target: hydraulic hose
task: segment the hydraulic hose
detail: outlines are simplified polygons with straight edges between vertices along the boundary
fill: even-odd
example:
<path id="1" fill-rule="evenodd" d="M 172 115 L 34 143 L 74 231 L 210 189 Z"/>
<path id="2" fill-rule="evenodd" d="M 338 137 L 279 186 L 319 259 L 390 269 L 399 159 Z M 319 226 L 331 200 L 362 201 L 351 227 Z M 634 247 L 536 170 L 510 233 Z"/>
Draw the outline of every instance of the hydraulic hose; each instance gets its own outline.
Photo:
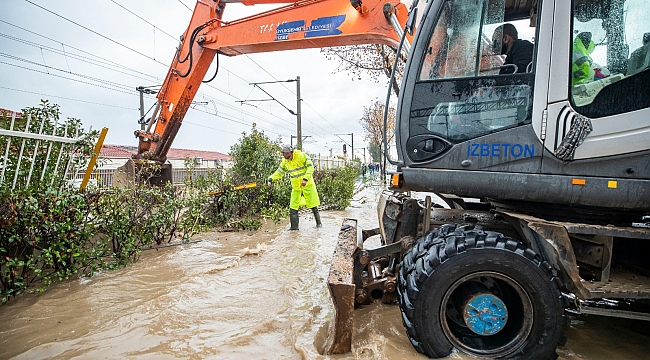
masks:
<path id="1" fill-rule="evenodd" d="M 190 47 L 188 53 L 182 61 L 179 57 L 180 57 L 180 51 L 181 49 L 179 47 L 179 51 L 177 55 L 177 59 L 178 63 L 183 63 L 187 60 L 190 55 L 192 51 L 192 49 L 191 45 L 194 41 L 199 31 L 203 29 L 206 25 L 207 24 L 203 24 L 198 26 L 193 30 L 191 35 L 190 36 Z"/>
<path id="2" fill-rule="evenodd" d="M 192 69 L 193 65 L 193 45 L 199 32 L 206 27 L 209 26 L 210 22 L 201 25 L 195 28 L 192 33 L 189 40 L 189 46 L 188 53 L 184 59 L 182 60 L 177 57 L 178 63 L 184 63 L 189 57 L 189 64 L 187 72 L 185 74 L 181 74 L 177 69 L 172 70 L 180 77 L 183 78 L 187 77 L 190 73 Z M 180 56 L 180 49 L 177 55 Z"/>
<path id="3" fill-rule="evenodd" d="M 216 77 L 219 71 L 219 54 L 217 51 L 216 58 L 216 69 L 214 74 L 210 79 L 206 81 L 202 81 L 202 83 L 208 83 L 214 80 Z"/>

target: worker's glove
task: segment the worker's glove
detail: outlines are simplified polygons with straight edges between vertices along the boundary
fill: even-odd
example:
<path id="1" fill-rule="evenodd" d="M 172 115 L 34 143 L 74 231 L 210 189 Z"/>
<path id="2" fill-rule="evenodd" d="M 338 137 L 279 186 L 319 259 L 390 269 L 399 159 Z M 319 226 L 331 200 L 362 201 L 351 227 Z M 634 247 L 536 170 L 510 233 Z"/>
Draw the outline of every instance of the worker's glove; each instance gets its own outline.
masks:
<path id="1" fill-rule="evenodd" d="M 303 179 L 301 183 L 301 187 L 307 186 L 306 185 L 308 181 L 307 179 Z"/>
<path id="2" fill-rule="evenodd" d="M 272 184 L 272 179 L 267 179 L 266 184 L 269 186 L 273 185 Z"/>

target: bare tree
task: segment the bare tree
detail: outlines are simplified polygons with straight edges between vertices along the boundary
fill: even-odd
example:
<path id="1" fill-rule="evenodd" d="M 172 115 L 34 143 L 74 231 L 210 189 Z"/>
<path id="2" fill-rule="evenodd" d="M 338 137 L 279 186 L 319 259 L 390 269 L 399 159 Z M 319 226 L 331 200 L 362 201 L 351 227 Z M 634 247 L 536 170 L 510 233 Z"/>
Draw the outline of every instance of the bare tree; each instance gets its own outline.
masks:
<path id="1" fill-rule="evenodd" d="M 385 104 L 376 98 L 374 99 L 369 106 L 364 106 L 362 118 L 359 121 L 364 130 L 364 139 L 369 142 L 372 148 L 379 148 L 380 150 L 381 158 L 383 158 L 383 132 L 384 112 Z M 396 114 L 396 109 L 393 107 L 389 107 L 388 111 L 387 126 L 387 140 L 389 144 L 393 140 L 394 134 Z M 384 161 L 380 160 L 382 174 L 384 170 Z"/>
<path id="2" fill-rule="evenodd" d="M 370 45 L 360 45 L 341 47 L 322 48 L 321 51 L 329 60 L 335 60 L 339 61 L 339 66 L 335 69 L 334 73 L 341 72 L 346 72 L 355 79 L 362 80 L 365 75 L 376 82 L 379 82 L 382 76 L 389 78 L 394 64 L 396 50 L 386 45 L 372 44 Z M 395 77 L 391 85 L 393 91 L 397 96 L 399 93 L 399 84 L 403 75 L 405 60 L 405 55 L 402 54 L 397 66 Z"/>

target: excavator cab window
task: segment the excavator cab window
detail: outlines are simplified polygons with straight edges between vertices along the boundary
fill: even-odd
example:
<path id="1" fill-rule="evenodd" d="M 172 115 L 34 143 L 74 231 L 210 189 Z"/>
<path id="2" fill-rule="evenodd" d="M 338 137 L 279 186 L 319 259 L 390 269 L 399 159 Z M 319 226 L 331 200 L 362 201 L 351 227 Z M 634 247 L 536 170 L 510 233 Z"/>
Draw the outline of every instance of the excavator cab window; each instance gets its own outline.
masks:
<path id="1" fill-rule="evenodd" d="M 431 159 L 448 149 L 451 145 L 530 122 L 531 117 L 534 76 L 534 57 L 535 49 L 533 43 L 535 28 L 530 26 L 534 21 L 532 1 L 488 0 L 445 0 L 437 11 L 437 18 L 430 29 L 420 29 L 430 33 L 427 49 L 422 57 L 419 73 L 419 80 L 415 86 L 409 122 L 409 139 L 406 144 L 408 156 L 415 162 L 423 162 Z M 518 29 L 518 39 L 526 43 L 527 58 L 518 59 L 520 66 L 513 64 L 507 56 L 512 48 L 513 39 L 505 39 L 503 29 L 506 22 Z"/>
<path id="2" fill-rule="evenodd" d="M 650 14 L 647 0 L 573 0 L 571 68 L 570 75 L 571 100 L 577 111 L 590 118 L 599 118 L 650 107 L 650 94 L 647 90 L 650 86 L 650 25 L 647 20 Z"/>

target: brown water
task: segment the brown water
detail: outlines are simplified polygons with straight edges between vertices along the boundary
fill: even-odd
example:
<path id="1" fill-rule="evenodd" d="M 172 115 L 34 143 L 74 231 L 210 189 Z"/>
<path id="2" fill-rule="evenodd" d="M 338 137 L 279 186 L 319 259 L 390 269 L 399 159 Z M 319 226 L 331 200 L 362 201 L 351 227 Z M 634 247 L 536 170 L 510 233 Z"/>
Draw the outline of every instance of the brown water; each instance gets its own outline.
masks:
<path id="1" fill-rule="evenodd" d="M 355 329 L 352 352 L 344 355 L 322 356 L 316 351 L 324 342 L 327 324 L 333 313 L 326 282 L 331 257 L 343 217 L 359 218 L 361 226 L 368 228 L 376 226 L 375 197 L 379 191 L 371 188 L 360 193 L 345 212 L 322 211 L 323 229 L 316 229 L 311 216 L 301 214 L 301 231 L 283 231 L 289 226 L 268 224 L 256 233 L 204 233 L 194 239 L 201 242 L 144 252 L 139 262 L 126 268 L 52 286 L 43 294 L 23 296 L 0 308 L 0 359 L 352 359 L 424 359 L 412 347 L 406 338 L 397 306 L 375 304 L 355 311 Z M 614 320 L 592 316 L 573 321 L 568 344 L 558 350 L 561 359 L 648 359 L 650 351 L 650 323 Z M 470 359 L 459 355 L 451 355 L 455 359 Z"/>

